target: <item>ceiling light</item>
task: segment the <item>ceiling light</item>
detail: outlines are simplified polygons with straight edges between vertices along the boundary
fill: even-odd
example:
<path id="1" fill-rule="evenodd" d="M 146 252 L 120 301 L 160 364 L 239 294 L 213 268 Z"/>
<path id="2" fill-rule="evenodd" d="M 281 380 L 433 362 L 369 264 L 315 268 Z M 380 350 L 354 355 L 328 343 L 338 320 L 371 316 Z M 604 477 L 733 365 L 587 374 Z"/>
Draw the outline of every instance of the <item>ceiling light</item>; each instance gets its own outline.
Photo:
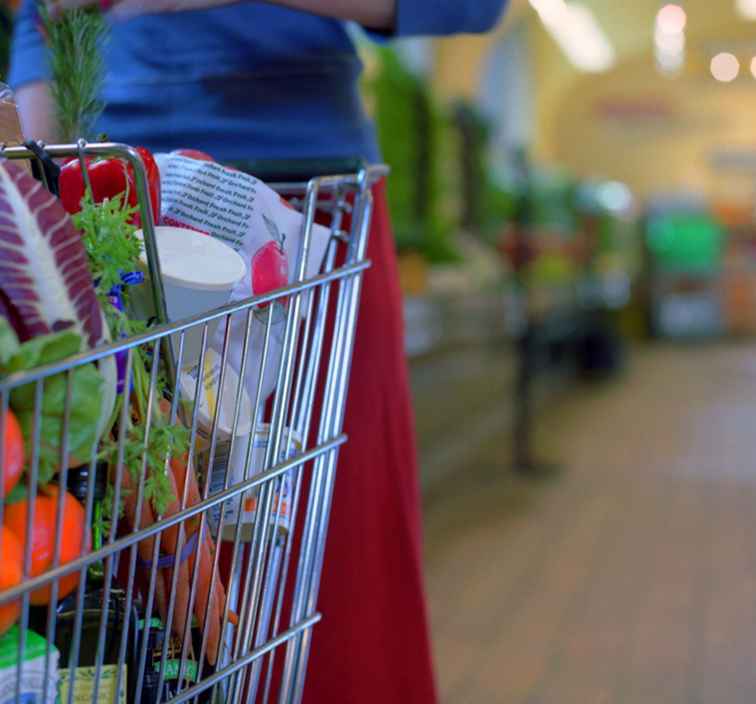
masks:
<path id="1" fill-rule="evenodd" d="M 599 197 L 608 209 L 615 212 L 621 212 L 629 210 L 633 203 L 633 197 L 631 191 L 625 184 L 618 182 L 608 182 L 599 187 Z"/>
<path id="2" fill-rule="evenodd" d="M 606 71 L 614 65 L 615 59 L 614 49 L 589 8 L 579 3 L 566 3 L 562 0 L 530 0 L 531 5 L 538 13 L 545 27 L 574 66 L 579 69 L 588 72 L 599 72 Z"/>
<path id="3" fill-rule="evenodd" d="M 687 15 L 684 9 L 677 3 L 667 3 L 658 11 L 656 18 L 654 32 L 654 53 L 657 66 L 660 72 L 669 75 L 676 75 L 683 69 L 685 62 L 685 29 L 687 22 Z"/>
<path id="4" fill-rule="evenodd" d="M 687 15 L 684 9 L 678 4 L 671 3 L 662 7 L 657 14 L 656 23 L 657 29 L 666 34 L 678 34 L 683 32 L 686 26 L 687 20 Z"/>
<path id="5" fill-rule="evenodd" d="M 737 77 L 740 70 L 740 65 L 738 59 L 731 53 L 724 52 L 718 54 L 712 58 L 710 67 L 712 75 L 717 81 L 724 82 L 733 82 Z"/>
<path id="6" fill-rule="evenodd" d="M 565 17 L 567 13 L 567 6 L 563 0 L 530 0 L 531 4 L 545 24 L 549 25 L 554 23 Z"/>
<path id="7" fill-rule="evenodd" d="M 756 20 L 756 0 L 736 0 L 736 8 L 740 15 L 749 20 Z"/>

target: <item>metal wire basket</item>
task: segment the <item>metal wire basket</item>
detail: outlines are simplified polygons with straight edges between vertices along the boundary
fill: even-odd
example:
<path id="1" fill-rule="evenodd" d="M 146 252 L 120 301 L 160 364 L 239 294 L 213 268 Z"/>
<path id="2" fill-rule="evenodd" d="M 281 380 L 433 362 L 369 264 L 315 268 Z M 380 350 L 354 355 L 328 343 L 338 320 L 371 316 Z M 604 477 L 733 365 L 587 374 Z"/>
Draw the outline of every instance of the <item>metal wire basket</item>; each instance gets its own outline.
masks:
<path id="1" fill-rule="evenodd" d="M 361 166 L 352 172 L 279 183 L 274 187 L 305 215 L 294 283 L 282 289 L 178 322 L 168 322 L 144 168 L 137 152 L 121 144 L 80 144 L 43 147 L 52 158 L 79 157 L 85 174 L 89 157 L 119 157 L 134 167 L 154 304 L 159 321 L 142 334 L 29 371 L 0 378 L 0 477 L 3 473 L 5 423 L 12 394 L 25 387 L 34 399 L 33 430 L 26 477 L 28 496 L 36 496 L 45 392 L 52 379 L 64 381 L 56 484 L 65 488 L 76 471 L 85 477 L 81 499 L 86 525 L 102 526 L 99 542 L 66 562 L 64 492 L 55 494 L 55 547 L 51 566 L 35 576 L 32 540 L 25 541 L 22 583 L 0 592 L 0 611 L 20 603 L 16 655 L 4 666 L 0 651 L 0 695 L 18 701 L 29 686 L 37 687 L 40 701 L 160 701 L 297 702 L 301 700 L 313 627 L 320 619 L 317 600 L 338 452 L 345 439 L 342 429 L 352 350 L 372 209 L 371 185 L 386 174 L 386 168 Z M 150 361 L 142 469 L 133 476 L 126 459 L 129 403 L 122 403 L 114 462 L 104 463 L 96 445 L 82 467 L 72 468 L 68 440 L 74 404 L 73 380 L 77 370 L 109 360 L 125 361 L 125 389 L 132 387 L 138 355 Z M 189 439 L 182 487 L 178 484 L 173 508 L 144 521 L 149 507 L 146 450 L 152 446 L 150 420 L 158 407 L 166 408 L 172 424 L 185 426 Z M 242 368 L 234 373 L 228 366 L 230 322 L 241 319 L 246 331 L 244 352 L 256 334 L 261 339 L 261 370 L 268 362 L 275 311 L 285 314 L 273 396 L 263 399 L 262 378 L 248 411 L 242 383 L 247 356 L 242 354 Z M 216 399 L 213 413 L 204 408 L 201 382 L 192 395 L 179 383 L 186 368 L 186 337 L 193 333 L 201 339 L 196 379 L 209 379 Z M 331 232 L 324 265 L 316 277 L 305 278 L 307 258 L 316 219 Z M 209 658 L 213 635 L 201 626 L 202 616 L 217 607 L 218 584 L 225 591 L 217 658 Z M 215 374 L 209 374 L 209 328 L 219 322 L 227 327 Z M 26 147 L 6 147 L 0 153 L 7 159 L 35 159 Z M 133 508 L 135 525 L 127 532 L 119 518 L 124 500 Z M 189 594 L 182 592 L 181 564 L 189 569 Z M 51 589 L 47 604 L 35 606 L 41 588 Z M 231 473 L 232 458 L 241 457 L 242 474 Z M 77 585 L 65 599 L 58 599 L 73 579 Z M 174 459 L 167 452 L 163 463 L 167 475 Z M 32 509 L 27 516 L 27 536 L 32 528 Z M 196 492 L 192 487 L 190 472 L 197 476 Z M 224 421 L 221 408 L 232 409 Z"/>

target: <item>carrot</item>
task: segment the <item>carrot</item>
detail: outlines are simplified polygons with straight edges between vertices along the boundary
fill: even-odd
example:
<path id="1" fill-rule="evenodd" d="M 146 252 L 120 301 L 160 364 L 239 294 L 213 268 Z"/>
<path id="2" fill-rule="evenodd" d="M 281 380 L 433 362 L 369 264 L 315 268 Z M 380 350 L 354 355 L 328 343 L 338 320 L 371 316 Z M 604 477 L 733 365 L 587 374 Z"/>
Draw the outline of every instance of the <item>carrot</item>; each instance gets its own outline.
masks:
<path id="1" fill-rule="evenodd" d="M 210 589 L 213 578 L 213 571 L 216 546 L 208 531 L 185 562 L 180 562 L 179 545 L 179 527 L 175 525 L 164 530 L 161 539 L 162 553 L 174 556 L 174 566 L 157 574 L 155 598 L 162 620 L 167 621 L 168 592 L 172 583 L 173 569 L 178 569 L 172 623 L 172 632 L 182 640 L 189 625 L 189 609 L 191 578 L 197 568 L 197 592 L 194 604 L 194 613 L 202 630 L 207 634 L 207 658 L 211 665 L 216 665 L 220 643 L 220 632 L 226 603 L 226 593 L 220 578 L 216 577 L 211 596 Z M 180 511 L 185 489 L 187 493 L 187 507 L 197 505 L 202 499 L 195 474 L 185 457 L 171 459 L 169 477 L 174 498 L 164 512 L 163 518 L 174 516 Z M 123 472 L 122 484 L 126 514 L 134 530 L 155 524 L 156 517 L 150 501 L 143 501 L 141 521 L 138 527 L 136 519 L 137 490 L 130 474 L 128 470 Z M 155 537 L 138 542 L 140 560 L 151 563 L 155 544 Z M 186 543 L 199 530 L 200 518 L 196 517 L 185 522 Z M 229 612 L 228 619 L 233 625 L 238 623 L 236 614 Z"/>
<path id="2" fill-rule="evenodd" d="M 156 520 L 149 501 L 143 501 L 141 520 L 141 526 L 137 526 L 136 516 L 137 510 L 137 492 L 128 469 L 123 470 L 121 483 L 126 515 L 134 531 L 154 524 Z M 151 562 L 155 545 L 155 537 L 150 537 L 138 542 L 138 552 L 140 559 L 144 562 Z M 164 620 L 167 612 L 167 602 L 164 585 L 158 574 L 156 582 L 156 592 L 155 597 L 161 616 Z"/>
<path id="3" fill-rule="evenodd" d="M 173 576 L 173 569 L 178 569 L 178 575 L 176 581 L 176 593 L 173 611 L 172 630 L 180 639 L 184 638 L 189 619 L 190 583 L 189 567 L 186 561 L 180 561 L 179 544 L 179 526 L 175 525 L 168 528 L 163 532 L 163 543 L 165 553 L 174 556 L 174 567 L 168 569 L 164 576 L 169 590 Z M 173 516 L 181 510 L 181 495 L 178 490 L 172 472 L 168 472 L 168 476 L 171 483 L 174 499 L 166 510 L 163 517 L 167 518 Z M 189 530 L 185 530 L 184 546 L 192 534 Z"/>
<path id="4" fill-rule="evenodd" d="M 203 549 L 199 549 L 197 554 L 199 558 L 199 574 L 197 596 L 194 606 L 195 615 L 207 636 L 207 657 L 210 664 L 214 666 L 217 660 L 220 641 L 220 630 L 222 622 L 222 615 L 226 600 L 225 590 L 219 578 L 216 578 L 212 598 L 208 601 L 213 573 L 213 562 L 215 545 L 210 535 L 206 534 Z M 192 573 L 195 568 L 196 560 L 190 557 L 190 569 Z"/>
<path id="5" fill-rule="evenodd" d="M 180 500 L 184 494 L 187 475 L 189 476 L 189 485 L 187 491 L 187 507 L 196 506 L 202 499 L 194 471 L 187 471 L 188 463 L 188 458 L 185 454 L 183 458 L 172 458 L 170 464 L 172 474 L 176 489 L 176 493 Z M 200 519 L 198 515 L 187 521 L 187 532 L 193 533 L 199 529 Z"/>
<path id="6" fill-rule="evenodd" d="M 203 543 L 189 558 L 189 572 L 193 575 L 196 566 L 199 570 L 194 611 L 202 629 L 207 633 L 207 657 L 211 665 L 216 664 L 220 641 L 220 633 L 226 601 L 225 590 L 219 576 L 215 580 L 212 597 L 210 597 L 210 588 L 213 578 L 214 557 L 216 546 L 211 536 L 206 532 Z M 178 491 L 183 495 L 185 485 L 188 480 L 187 493 L 188 505 L 196 505 L 201 500 L 201 496 L 195 474 L 185 461 L 171 461 L 171 466 Z M 235 615 L 229 615 L 229 620 L 236 621 Z"/>

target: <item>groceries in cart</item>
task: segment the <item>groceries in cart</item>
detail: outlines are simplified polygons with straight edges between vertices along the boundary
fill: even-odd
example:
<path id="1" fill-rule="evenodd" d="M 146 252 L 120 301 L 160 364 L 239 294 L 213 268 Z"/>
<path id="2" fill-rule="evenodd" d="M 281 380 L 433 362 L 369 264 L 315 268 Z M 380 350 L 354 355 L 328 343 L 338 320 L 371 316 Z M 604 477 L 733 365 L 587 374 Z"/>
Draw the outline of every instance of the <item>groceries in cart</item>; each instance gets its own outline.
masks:
<path id="1" fill-rule="evenodd" d="M 111 701 L 157 701 L 193 684 L 220 661 L 224 641 L 231 643 L 240 617 L 227 599 L 228 575 L 220 576 L 219 542 L 233 540 L 234 526 L 248 543 L 257 520 L 259 488 L 205 511 L 206 498 L 249 479 L 273 462 L 301 451 L 301 437 L 287 429 L 282 446 L 264 422 L 262 408 L 276 386 L 285 326 L 292 323 L 286 299 L 274 291 L 318 273 L 329 242 L 329 230 L 309 223 L 261 181 L 190 152 L 153 156 L 140 148 L 143 173 L 121 158 L 70 157 L 59 170 L 59 200 L 21 165 L 0 160 L 0 487 L 3 499 L 0 532 L 0 591 L 11 593 L 0 605 L 0 702 L 18 694 L 35 701 L 55 701 L 55 696 Z M 163 289 L 170 322 L 190 319 L 255 296 L 264 297 L 244 315 L 223 315 L 171 335 L 167 346 L 149 332 L 162 313 L 150 291 Z M 291 474 L 284 474 L 269 500 L 275 529 L 288 531 L 293 490 Z M 118 340 L 137 340 L 114 353 L 87 357 L 88 352 Z M 156 246 L 161 281 L 152 281 L 157 269 L 148 263 L 147 241 Z M 136 198 L 139 176 L 147 180 L 149 207 Z M 109 548 L 137 532 L 141 535 L 129 549 Z M 267 630 L 272 614 L 271 602 L 260 617 Z M 81 560 L 94 551 L 104 551 L 98 562 Z"/>
<path id="2" fill-rule="evenodd" d="M 272 189 L 251 175 L 216 163 L 202 153 L 180 151 L 157 156 L 162 178 L 162 222 L 206 233 L 241 256 L 247 269 L 234 283 L 227 302 L 239 302 L 254 296 L 264 296 L 298 280 L 312 278 L 320 271 L 330 239 L 326 228 L 313 223 L 310 233 L 303 231 L 303 215 L 292 208 Z M 285 299 L 262 303 L 252 311 L 247 335 L 247 316 L 236 316 L 215 326 L 208 345 L 218 353 L 223 349 L 226 326 L 230 324 L 229 363 L 240 374 L 244 362 L 243 382 L 252 400 L 261 386 L 263 399 L 269 396 L 275 387 L 287 312 Z M 197 353 L 185 356 L 187 373 L 196 374 Z M 304 235 L 308 237 L 304 263 L 297 261 Z M 203 312 L 201 297 L 196 300 L 195 313 Z M 245 338 L 249 340 L 246 360 L 242 359 Z M 205 294 L 207 288 L 201 281 L 194 286 Z M 229 282 L 229 278 L 218 275 L 218 285 Z M 266 365 L 260 369 L 264 350 Z"/>

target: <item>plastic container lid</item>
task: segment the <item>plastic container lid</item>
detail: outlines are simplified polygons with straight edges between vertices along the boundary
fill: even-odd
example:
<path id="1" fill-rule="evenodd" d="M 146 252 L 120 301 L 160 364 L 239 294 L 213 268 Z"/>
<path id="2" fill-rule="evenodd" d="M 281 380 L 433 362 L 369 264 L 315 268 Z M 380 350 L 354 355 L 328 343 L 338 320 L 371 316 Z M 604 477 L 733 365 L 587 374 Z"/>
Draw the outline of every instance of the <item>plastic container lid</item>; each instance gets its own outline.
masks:
<path id="1" fill-rule="evenodd" d="M 227 245 L 215 238 L 189 229 L 175 227 L 157 226 L 155 231 L 163 281 L 177 286 L 206 291 L 228 290 L 244 277 L 246 270 L 245 262 L 240 255 Z M 146 254 L 143 250 L 141 260 L 146 267 L 147 261 Z M 135 234 L 139 239 L 143 239 L 143 234 L 141 230 Z"/>

